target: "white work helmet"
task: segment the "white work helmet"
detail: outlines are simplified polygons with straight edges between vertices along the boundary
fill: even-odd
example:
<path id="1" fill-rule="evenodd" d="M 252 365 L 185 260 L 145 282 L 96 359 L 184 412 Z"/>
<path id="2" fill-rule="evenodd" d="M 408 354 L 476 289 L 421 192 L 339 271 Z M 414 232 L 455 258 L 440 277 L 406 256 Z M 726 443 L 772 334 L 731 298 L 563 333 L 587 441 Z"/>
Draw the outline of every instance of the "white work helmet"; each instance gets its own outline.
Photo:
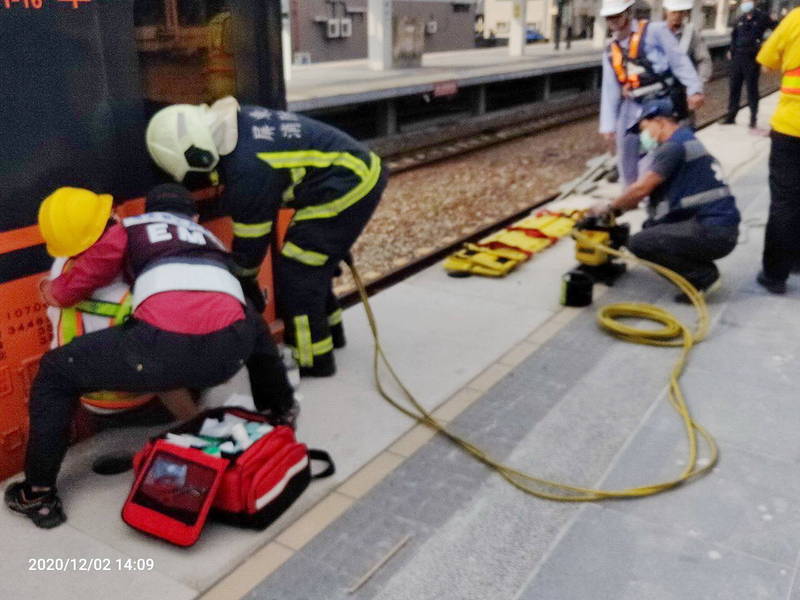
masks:
<path id="1" fill-rule="evenodd" d="M 212 135 L 211 127 L 215 120 L 207 105 L 176 104 L 160 110 L 151 118 L 146 131 L 146 142 L 149 154 L 159 167 L 174 177 L 176 181 L 181 182 L 189 171 L 209 172 L 213 170 L 219 161 L 219 152 Z"/>
<path id="2" fill-rule="evenodd" d="M 607 17 L 617 15 L 622 13 L 629 8 L 635 3 L 635 0 L 603 0 L 600 11 L 600 16 Z"/>
<path id="3" fill-rule="evenodd" d="M 664 0 L 663 4 L 663 8 L 668 11 L 690 11 L 693 9 L 694 1 L 692 0 Z"/>

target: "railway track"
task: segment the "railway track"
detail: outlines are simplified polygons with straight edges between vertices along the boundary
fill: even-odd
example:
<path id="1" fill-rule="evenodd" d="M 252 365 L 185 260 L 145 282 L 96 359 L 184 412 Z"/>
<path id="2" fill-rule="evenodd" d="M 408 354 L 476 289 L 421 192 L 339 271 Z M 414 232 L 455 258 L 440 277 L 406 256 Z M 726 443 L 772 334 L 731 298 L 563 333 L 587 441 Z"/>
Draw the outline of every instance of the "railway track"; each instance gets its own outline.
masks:
<path id="1" fill-rule="evenodd" d="M 572 108 L 562 112 L 556 112 L 540 118 L 528 119 L 520 122 L 481 132 L 473 136 L 433 145 L 387 157 L 383 160 L 393 174 L 405 171 L 501 143 L 593 116 L 597 114 L 597 103 L 593 100 L 585 105 Z"/>
<path id="2" fill-rule="evenodd" d="M 385 161 L 393 173 L 406 171 L 472 152 L 561 125 L 595 116 L 597 112 L 596 103 L 571 109 L 563 113 L 552 114 L 532 122 L 505 126 L 496 130 L 484 132 L 466 139 L 457 139 L 389 157 Z M 497 230 L 509 225 L 556 198 L 558 194 L 552 193 L 509 215 L 499 219 L 401 266 L 388 271 L 366 284 L 367 292 L 372 295 L 397 283 L 442 260 L 448 255 L 462 247 L 464 243 L 474 242 Z M 702 129 L 724 117 L 725 111 L 717 111 L 713 114 L 700 119 L 697 128 Z M 340 295 L 342 306 L 350 306 L 360 302 L 357 291 L 353 290 Z M 772 94 L 780 88 L 775 85 L 771 85 L 761 91 L 761 97 Z"/>

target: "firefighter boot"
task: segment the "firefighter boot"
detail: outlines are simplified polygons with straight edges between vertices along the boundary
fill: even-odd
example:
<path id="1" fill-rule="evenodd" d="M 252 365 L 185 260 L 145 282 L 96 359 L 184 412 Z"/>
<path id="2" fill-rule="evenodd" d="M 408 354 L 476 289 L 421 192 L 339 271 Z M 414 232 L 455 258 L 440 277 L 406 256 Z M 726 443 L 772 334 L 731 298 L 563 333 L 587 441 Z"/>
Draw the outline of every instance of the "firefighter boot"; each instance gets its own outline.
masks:
<path id="1" fill-rule="evenodd" d="M 332 337 L 333 343 L 333 347 L 337 349 L 342 348 L 346 346 L 346 339 L 343 327 L 343 323 L 339 322 L 338 324 L 332 325 L 330 327 L 330 332 Z"/>
<path id="2" fill-rule="evenodd" d="M 312 366 L 300 366 L 300 373 L 301 377 L 328 377 L 334 375 L 336 371 L 336 366 L 333 352 L 328 352 L 324 354 L 315 356 L 314 361 Z"/>

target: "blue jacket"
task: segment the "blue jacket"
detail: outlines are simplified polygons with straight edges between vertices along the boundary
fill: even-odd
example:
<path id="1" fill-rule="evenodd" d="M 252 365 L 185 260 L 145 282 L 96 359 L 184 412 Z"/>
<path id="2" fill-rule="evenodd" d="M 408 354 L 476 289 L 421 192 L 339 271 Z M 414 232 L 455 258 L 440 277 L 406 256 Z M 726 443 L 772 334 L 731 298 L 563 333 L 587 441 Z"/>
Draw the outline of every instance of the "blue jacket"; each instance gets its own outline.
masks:
<path id="1" fill-rule="evenodd" d="M 704 226 L 736 226 L 740 221 L 740 215 L 731 191 L 723 178 L 719 163 L 707 150 L 688 127 L 680 127 L 668 140 L 653 152 L 653 162 L 650 170 L 664 177 L 665 181 L 652 192 L 648 206 L 649 224 L 667 223 L 695 218 Z"/>

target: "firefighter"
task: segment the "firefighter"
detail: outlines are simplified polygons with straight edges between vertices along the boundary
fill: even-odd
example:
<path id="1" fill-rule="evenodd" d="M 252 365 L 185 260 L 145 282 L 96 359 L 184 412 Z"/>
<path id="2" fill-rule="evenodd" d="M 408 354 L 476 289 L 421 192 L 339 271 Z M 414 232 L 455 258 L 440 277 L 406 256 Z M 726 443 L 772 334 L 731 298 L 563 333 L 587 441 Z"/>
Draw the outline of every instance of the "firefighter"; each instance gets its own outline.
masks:
<path id="1" fill-rule="evenodd" d="M 679 123 L 678 114 L 669 98 L 645 102 L 640 122 L 630 131 L 639 137 L 644 148 L 652 153 L 652 163 L 635 183 L 625 189 L 621 195 L 610 202 L 592 207 L 593 214 L 608 212 L 617 215 L 637 207 L 640 201 L 648 197 L 648 217 L 641 231 L 630 238 L 628 247 L 636 256 L 664 266 L 680 274 L 706 296 L 720 287 L 720 276 L 714 261 L 727 255 L 736 247 L 740 217 L 733 195 L 722 177 L 719 163 L 708 152 L 689 127 Z M 675 299 L 680 302 L 689 302 L 688 297 L 681 293 Z"/>
<path id="2" fill-rule="evenodd" d="M 704 100 L 702 83 L 686 53 L 681 51 L 677 41 L 664 22 L 634 21 L 632 17 L 633 0 L 603 0 L 600 15 L 606 19 L 613 36 L 604 54 L 599 131 L 611 146 L 616 144 L 619 172 L 625 186 L 630 185 L 637 179 L 640 150 L 638 136 L 627 133 L 641 113 L 641 103 L 652 98 L 669 96 L 682 113 L 699 108 Z"/>
<path id="3" fill-rule="evenodd" d="M 749 127 L 754 130 L 757 126 L 757 118 L 759 99 L 759 91 L 758 87 L 760 70 L 756 58 L 765 35 L 767 31 L 774 28 L 777 24 L 766 14 L 754 8 L 754 3 L 750 0 L 746 0 L 740 4 L 739 9 L 741 13 L 734 24 L 731 34 L 731 42 L 728 57 L 731 61 L 729 72 L 729 96 L 728 111 L 723 124 L 734 124 L 739 108 L 742 86 L 746 85 L 750 117 Z"/>
<path id="4" fill-rule="evenodd" d="M 209 173 L 218 167 L 220 182 L 224 184 L 223 210 L 233 218 L 233 250 L 236 272 L 249 296 L 263 304 L 263 298 L 255 280 L 268 248 L 279 208 L 286 207 L 296 210 L 275 264 L 277 311 L 286 326 L 287 340 L 299 365 L 301 376 L 331 376 L 336 370 L 333 349 L 345 346 L 341 312 L 331 287 L 339 265 L 366 224 L 379 201 L 386 182 L 379 157 L 346 134 L 330 126 L 301 115 L 254 106 L 241 106 L 230 96 L 209 106 L 175 105 L 162 109 L 151 118 L 146 135 L 148 149 L 156 164 L 180 182 L 198 173 Z"/>
<path id="5" fill-rule="evenodd" d="M 762 269 L 757 278 L 758 283 L 772 293 L 781 294 L 786 293 L 786 281 L 791 270 L 796 272 L 800 259 L 800 154 L 800 8 L 794 8 L 781 22 L 762 47 L 757 57 L 758 62 L 767 69 L 782 72 L 781 88 L 777 108 L 771 119 L 771 147 L 769 159 L 769 175 L 770 203 L 762 261 Z"/>
<path id="6" fill-rule="evenodd" d="M 66 520 L 55 484 L 69 441 L 70 425 L 81 394 L 101 389 L 139 392 L 211 387 L 226 381 L 247 363 L 257 408 L 270 411 L 274 421 L 293 425 L 297 409 L 283 364 L 260 316 L 247 306 L 240 284 L 228 269 L 229 255 L 212 233 L 195 222 L 195 208 L 192 198 L 183 187 L 171 184 L 154 188 L 147 197 L 145 214 L 127 219 L 103 231 L 112 209 L 110 195 L 76 195 L 55 193 L 44 201 L 40 211 L 54 218 L 42 232 L 77 257 L 71 270 L 52 280 L 44 280 L 40 290 L 48 304 L 62 307 L 76 304 L 123 272 L 133 288 L 133 317 L 120 326 L 79 336 L 66 345 L 43 355 L 30 393 L 29 410 L 30 429 L 25 464 L 25 479 L 6 488 L 5 503 L 43 528 L 55 527 Z"/>

